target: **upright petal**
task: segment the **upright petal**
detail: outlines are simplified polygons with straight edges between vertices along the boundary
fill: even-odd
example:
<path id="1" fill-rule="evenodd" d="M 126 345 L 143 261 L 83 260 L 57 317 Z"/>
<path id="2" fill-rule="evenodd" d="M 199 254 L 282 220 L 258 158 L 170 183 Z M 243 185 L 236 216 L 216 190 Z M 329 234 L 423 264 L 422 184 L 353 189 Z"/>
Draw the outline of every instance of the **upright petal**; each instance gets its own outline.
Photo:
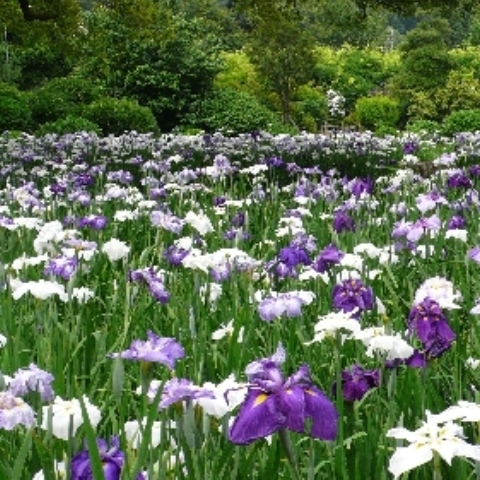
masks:
<path id="1" fill-rule="evenodd" d="M 259 389 L 250 389 L 244 403 L 229 432 L 229 438 L 231 442 L 241 445 L 247 445 L 258 439 L 267 437 L 281 428 L 285 426 L 286 419 L 284 414 L 280 411 L 278 403 L 278 395 L 266 393 Z"/>
<path id="2" fill-rule="evenodd" d="M 312 419 L 312 425 L 310 435 L 315 438 L 323 440 L 334 440 L 337 434 L 338 412 L 333 404 L 320 389 L 312 385 L 312 386 L 304 389 L 305 395 L 305 416 Z"/>

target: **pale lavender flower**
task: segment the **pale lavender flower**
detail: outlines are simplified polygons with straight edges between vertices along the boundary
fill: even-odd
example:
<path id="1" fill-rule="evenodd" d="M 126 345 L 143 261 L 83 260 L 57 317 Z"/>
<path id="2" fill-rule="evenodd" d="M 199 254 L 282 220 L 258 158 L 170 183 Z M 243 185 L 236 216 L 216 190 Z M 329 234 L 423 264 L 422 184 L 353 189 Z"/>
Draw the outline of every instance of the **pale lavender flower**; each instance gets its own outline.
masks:
<path id="1" fill-rule="evenodd" d="M 19 396 L 22 397 L 31 391 L 35 391 L 39 392 L 42 400 L 44 401 L 48 401 L 52 400 L 54 396 L 54 392 L 50 384 L 54 381 L 53 375 L 43 370 L 40 369 L 33 363 L 29 365 L 28 369 L 21 369 L 17 370 L 9 384 L 8 390 L 15 396 Z"/>
<path id="2" fill-rule="evenodd" d="M 16 397 L 9 391 L 0 392 L 0 429 L 13 430 L 18 425 L 23 425 L 29 428 L 33 426 L 35 422 L 35 414 L 32 408 L 20 398 Z"/>
<path id="3" fill-rule="evenodd" d="M 53 275 L 59 276 L 65 280 L 69 280 L 73 275 L 76 271 L 79 263 L 77 257 L 59 256 L 49 260 L 44 269 L 44 275 L 48 276 Z"/>
<path id="4" fill-rule="evenodd" d="M 165 408 L 173 404 L 181 401 L 198 399 L 201 398 L 208 398 L 215 399 L 215 394 L 210 390 L 194 385 L 190 380 L 174 378 L 165 383 L 159 407 L 161 409 Z"/>
<path id="5" fill-rule="evenodd" d="M 290 292 L 288 293 L 283 293 L 268 297 L 261 301 L 258 307 L 258 312 L 262 320 L 270 322 L 278 318 L 284 314 L 289 318 L 301 316 L 301 307 L 306 304 L 310 304 L 314 297 L 314 294 L 310 292 Z"/>
<path id="6" fill-rule="evenodd" d="M 158 210 L 151 212 L 150 216 L 150 220 L 152 225 L 163 228 L 176 234 L 180 234 L 182 230 L 185 223 L 183 220 L 169 213 Z"/>
<path id="7" fill-rule="evenodd" d="M 156 362 L 161 363 L 173 370 L 177 360 L 185 357 L 185 352 L 182 346 L 173 338 L 165 338 L 159 337 L 151 331 L 147 331 L 148 341 L 135 340 L 131 343 L 130 348 L 119 353 L 113 353 L 108 356 L 114 358 L 120 357 L 125 359 L 142 361 L 147 362 Z"/>

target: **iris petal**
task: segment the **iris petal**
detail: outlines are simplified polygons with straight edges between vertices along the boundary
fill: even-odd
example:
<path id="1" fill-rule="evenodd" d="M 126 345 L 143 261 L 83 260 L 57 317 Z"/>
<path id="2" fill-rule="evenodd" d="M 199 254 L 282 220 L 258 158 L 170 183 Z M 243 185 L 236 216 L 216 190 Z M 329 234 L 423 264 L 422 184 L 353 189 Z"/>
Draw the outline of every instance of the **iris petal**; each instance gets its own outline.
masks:
<path id="1" fill-rule="evenodd" d="M 243 405 L 230 430 L 229 435 L 230 441 L 236 444 L 243 445 L 247 445 L 258 439 L 267 437 L 281 428 L 285 426 L 286 419 L 279 407 L 279 399 L 277 394 L 268 394 L 259 389 L 250 389 Z"/>
<path id="2" fill-rule="evenodd" d="M 336 436 L 337 432 L 338 414 L 334 405 L 323 393 L 323 392 L 314 386 L 312 386 L 305 390 L 305 416 L 312 418 L 312 425 L 310 435 L 315 438 L 323 440 L 334 440 Z"/>

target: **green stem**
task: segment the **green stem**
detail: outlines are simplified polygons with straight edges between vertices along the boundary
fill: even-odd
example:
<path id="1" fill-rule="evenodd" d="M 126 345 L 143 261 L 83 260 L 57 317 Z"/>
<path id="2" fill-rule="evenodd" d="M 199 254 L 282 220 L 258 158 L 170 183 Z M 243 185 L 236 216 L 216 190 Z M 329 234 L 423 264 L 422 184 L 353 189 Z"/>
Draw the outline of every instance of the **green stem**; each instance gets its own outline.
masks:
<path id="1" fill-rule="evenodd" d="M 285 451 L 289 464 L 296 480 L 300 480 L 300 476 L 299 472 L 298 465 L 293 447 L 291 440 L 290 435 L 287 429 L 284 428 L 279 430 L 279 434 L 280 442 L 282 446 Z"/>
<path id="2" fill-rule="evenodd" d="M 434 452 L 433 465 L 433 480 L 442 480 L 441 467 L 441 460 L 440 455 L 436 452 Z"/>
<path id="3" fill-rule="evenodd" d="M 344 407 L 342 381 L 342 371 L 341 352 L 342 344 L 341 333 L 337 331 L 336 338 L 335 358 L 336 370 L 336 406 L 338 411 L 339 417 L 338 425 L 337 446 L 335 450 L 336 470 L 341 469 L 341 478 L 347 478 L 344 449 L 344 434 L 343 415 Z"/>

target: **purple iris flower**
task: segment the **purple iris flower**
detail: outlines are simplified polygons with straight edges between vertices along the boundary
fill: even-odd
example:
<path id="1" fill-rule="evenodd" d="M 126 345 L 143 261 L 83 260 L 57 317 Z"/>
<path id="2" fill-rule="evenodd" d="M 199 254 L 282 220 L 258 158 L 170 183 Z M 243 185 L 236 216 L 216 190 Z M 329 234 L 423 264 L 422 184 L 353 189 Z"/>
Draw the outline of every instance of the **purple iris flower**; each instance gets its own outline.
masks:
<path id="1" fill-rule="evenodd" d="M 50 186 L 49 188 L 51 192 L 57 195 L 62 195 L 66 192 L 67 188 L 66 185 L 59 183 L 55 183 L 51 185 Z"/>
<path id="2" fill-rule="evenodd" d="M 468 172 L 471 176 L 475 176 L 480 177 L 480 165 L 473 165 L 469 168 Z"/>
<path id="3" fill-rule="evenodd" d="M 151 295 L 158 301 L 163 304 L 167 304 L 170 299 L 170 292 L 166 289 L 163 276 L 156 273 L 154 269 L 150 267 L 151 268 L 147 268 L 135 270 L 131 270 L 128 275 L 129 281 L 133 282 L 137 282 L 144 283 L 147 287 Z"/>
<path id="4" fill-rule="evenodd" d="M 344 210 L 340 210 L 336 212 L 333 220 L 333 227 L 336 233 L 341 233 L 347 231 L 355 232 L 356 228 L 354 219 Z"/>
<path id="5" fill-rule="evenodd" d="M 169 263 L 173 266 L 181 266 L 182 262 L 191 251 L 175 246 L 177 245 L 170 245 L 163 253 L 163 257 L 166 258 Z"/>
<path id="6" fill-rule="evenodd" d="M 159 187 L 157 188 L 151 188 L 149 191 L 149 197 L 153 200 L 155 200 L 161 198 L 166 198 L 168 194 L 166 189 L 164 188 Z"/>
<path id="7" fill-rule="evenodd" d="M 324 273 L 330 268 L 334 265 L 338 265 L 344 256 L 344 252 L 338 249 L 337 245 L 331 244 L 322 250 L 313 263 L 312 268 L 316 271 L 320 273 Z"/>
<path id="8" fill-rule="evenodd" d="M 369 370 L 365 370 L 362 366 L 355 364 L 349 369 L 342 371 L 342 392 L 344 400 L 350 402 L 362 399 L 369 390 L 378 387 L 380 378 L 379 369 Z M 337 385 L 335 381 L 332 387 L 332 395 L 336 395 L 336 389 Z"/>
<path id="9" fill-rule="evenodd" d="M 78 219 L 77 224 L 78 228 L 90 227 L 95 230 L 102 230 L 107 226 L 108 221 L 107 217 L 100 215 L 92 215 Z"/>
<path id="10" fill-rule="evenodd" d="M 169 301 L 171 296 L 170 292 L 166 288 L 162 280 L 157 278 L 147 280 L 147 286 L 150 293 L 154 299 L 163 304 L 167 304 Z"/>
<path id="11" fill-rule="evenodd" d="M 218 265 L 210 270 L 210 274 L 212 278 L 215 282 L 220 283 L 225 281 L 229 279 L 231 274 L 231 268 L 230 263 L 226 262 L 223 263 Z"/>
<path id="12" fill-rule="evenodd" d="M 373 179 L 370 176 L 365 178 L 358 178 L 352 181 L 349 187 L 351 193 L 356 197 L 361 197 L 362 193 L 366 193 L 371 195 L 373 193 L 374 185 Z"/>
<path id="13" fill-rule="evenodd" d="M 231 225 L 236 228 L 240 228 L 244 226 L 245 222 L 245 213 L 240 211 L 241 212 L 237 212 L 232 218 L 231 221 Z"/>
<path id="14" fill-rule="evenodd" d="M 348 279 L 337 285 L 332 289 L 333 307 L 346 313 L 356 311 L 352 316 L 358 319 L 363 311 L 373 309 L 374 305 L 374 296 L 372 288 L 365 286 L 360 279 Z"/>
<path id="15" fill-rule="evenodd" d="M 335 439 L 337 431 L 338 414 L 333 404 L 320 389 L 315 386 L 311 379 L 309 368 L 306 364 L 302 365 L 295 374 L 285 379 L 280 367 L 283 359 L 273 357 L 254 362 L 247 367 L 246 371 L 250 384 L 246 398 L 229 432 L 229 438 L 231 442 L 241 445 L 247 445 L 258 439 L 264 438 L 282 429 L 287 429 L 300 433 L 305 433 L 306 427 L 306 420 L 311 420 L 310 437 L 330 441 Z"/>
<path id="16" fill-rule="evenodd" d="M 472 183 L 470 179 L 462 172 L 457 172 L 450 176 L 447 180 L 447 186 L 450 188 L 463 188 L 468 189 L 472 187 Z"/>
<path id="17" fill-rule="evenodd" d="M 142 361 L 147 362 L 157 362 L 162 364 L 173 370 L 175 367 L 175 362 L 180 359 L 185 357 L 185 352 L 183 348 L 175 339 L 159 337 L 149 330 L 147 333 L 148 341 L 135 340 L 131 343 L 130 348 L 119 353 L 113 353 L 108 356 L 114 358 L 120 357 L 125 359 Z"/>
<path id="18" fill-rule="evenodd" d="M 447 230 L 463 229 L 466 227 L 466 223 L 464 217 L 461 215 L 456 214 L 458 215 L 454 215 L 448 220 L 447 225 Z"/>
<path id="19" fill-rule="evenodd" d="M 161 227 L 176 234 L 180 234 L 182 230 L 184 225 L 184 221 L 169 212 L 164 212 L 160 210 L 156 210 L 151 212 L 150 216 L 150 220 L 153 226 Z"/>
<path id="20" fill-rule="evenodd" d="M 312 263 L 307 251 L 303 248 L 296 246 L 289 246 L 281 249 L 278 256 L 280 262 L 291 268 L 295 268 L 300 264 L 306 265 L 310 265 Z"/>
<path id="21" fill-rule="evenodd" d="M 59 256 L 49 260 L 48 264 L 44 267 L 44 275 L 48 276 L 51 275 L 56 275 L 68 281 L 73 275 L 77 269 L 79 263 L 77 257 Z"/>
<path id="22" fill-rule="evenodd" d="M 229 230 L 228 230 L 224 233 L 223 238 L 226 240 L 233 240 L 237 239 L 238 240 L 245 241 L 251 238 L 251 235 L 247 232 L 246 232 L 242 229 L 237 229 L 233 228 Z"/>
<path id="23" fill-rule="evenodd" d="M 266 164 L 270 166 L 277 167 L 284 165 L 284 161 L 281 158 L 277 157 L 274 156 L 267 159 Z"/>
<path id="24" fill-rule="evenodd" d="M 399 359 L 387 360 L 385 363 L 385 367 L 388 369 L 394 369 L 400 366 L 400 365 L 404 365 L 411 368 L 425 368 L 427 364 L 427 359 L 425 353 L 415 349 L 413 355 L 406 359 Z"/>
<path id="25" fill-rule="evenodd" d="M 410 154 L 410 155 L 414 154 L 418 151 L 419 147 L 418 143 L 417 143 L 414 141 L 409 141 L 407 142 L 406 142 L 403 148 L 403 153 L 406 154 Z"/>
<path id="26" fill-rule="evenodd" d="M 219 207 L 221 207 L 225 205 L 226 201 L 226 197 L 222 196 L 219 196 L 214 198 L 214 206 Z"/>
<path id="27" fill-rule="evenodd" d="M 422 344 L 423 348 L 423 353 L 429 358 L 437 358 L 450 348 L 456 336 L 450 327 L 445 316 L 442 311 L 439 304 L 427 297 L 420 303 L 414 305 L 410 311 L 408 319 L 409 334 L 415 334 Z"/>
<path id="28" fill-rule="evenodd" d="M 306 233 L 299 232 L 295 236 L 290 243 L 289 247 L 293 248 L 302 249 L 307 252 L 311 253 L 317 250 L 317 245 L 315 237 Z"/>
<path id="29" fill-rule="evenodd" d="M 75 187 L 88 187 L 94 185 L 94 178 L 90 175 L 85 173 L 75 174 L 74 183 Z"/>
<path id="30" fill-rule="evenodd" d="M 125 455 L 120 449 L 119 437 L 111 436 L 110 447 L 105 439 L 97 439 L 96 441 L 100 457 L 105 480 L 119 480 L 125 459 Z M 91 480 L 93 477 L 90 455 L 88 449 L 80 452 L 72 458 L 71 465 L 71 476 L 72 480 Z"/>

